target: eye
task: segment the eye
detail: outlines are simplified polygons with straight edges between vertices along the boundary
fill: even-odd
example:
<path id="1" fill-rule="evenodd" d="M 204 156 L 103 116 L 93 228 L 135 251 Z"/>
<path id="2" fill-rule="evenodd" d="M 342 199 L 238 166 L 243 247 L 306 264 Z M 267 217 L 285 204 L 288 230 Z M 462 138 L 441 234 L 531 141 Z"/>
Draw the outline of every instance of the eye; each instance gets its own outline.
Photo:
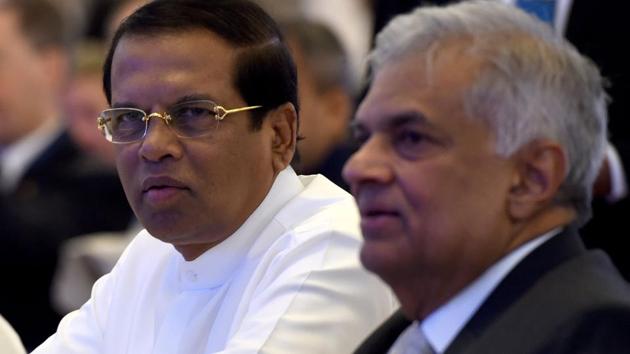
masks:
<path id="1" fill-rule="evenodd" d="M 124 130 L 135 129 L 139 124 L 144 125 L 143 119 L 144 115 L 142 112 L 133 110 L 122 110 L 114 115 L 111 123 L 115 130 Z"/>
<path id="2" fill-rule="evenodd" d="M 169 110 L 169 114 L 173 119 L 171 124 L 182 136 L 193 137 L 203 135 L 212 129 L 212 128 L 217 126 L 217 122 L 215 118 L 214 105 L 211 101 L 193 101 L 174 106 Z"/>
<path id="3" fill-rule="evenodd" d="M 174 119 L 178 120 L 187 121 L 194 121 L 204 119 L 209 119 L 214 118 L 214 113 L 209 107 L 205 107 L 197 105 L 185 105 L 176 107 L 172 110 L 171 115 Z"/>
<path id="4" fill-rule="evenodd" d="M 122 112 L 116 116 L 116 120 L 120 123 L 135 122 L 142 119 L 144 115 L 144 114 L 138 111 L 124 111 Z"/>
<path id="5" fill-rule="evenodd" d="M 392 143 L 397 153 L 406 158 L 413 159 L 421 157 L 429 152 L 432 147 L 436 146 L 435 140 L 425 133 L 415 129 L 406 127 L 395 131 L 392 137 Z"/>
<path id="6" fill-rule="evenodd" d="M 412 146 L 416 145 L 424 141 L 425 137 L 422 133 L 410 130 L 403 130 L 402 132 L 398 134 L 397 138 L 398 144 Z"/>
<path id="7" fill-rule="evenodd" d="M 351 136 L 353 145 L 360 146 L 364 144 L 369 138 L 369 132 L 365 129 L 361 127 L 353 127 Z"/>

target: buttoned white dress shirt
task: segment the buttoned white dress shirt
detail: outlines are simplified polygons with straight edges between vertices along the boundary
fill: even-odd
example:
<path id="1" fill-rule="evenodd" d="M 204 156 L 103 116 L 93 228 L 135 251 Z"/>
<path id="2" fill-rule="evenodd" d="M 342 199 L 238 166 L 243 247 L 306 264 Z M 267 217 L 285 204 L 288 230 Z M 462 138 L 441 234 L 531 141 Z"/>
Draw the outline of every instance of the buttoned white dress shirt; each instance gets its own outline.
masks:
<path id="1" fill-rule="evenodd" d="M 179 353 L 184 354 L 207 353 L 285 353 L 289 354 L 324 353 L 349 353 L 379 324 L 392 313 L 397 305 L 395 299 L 384 283 L 361 268 L 357 254 L 361 243 L 358 212 L 351 196 L 322 176 L 298 176 L 289 168 L 280 173 L 264 201 L 234 234 L 193 261 L 186 261 L 173 247 L 154 238 L 145 231 L 137 235 L 110 273 L 97 281 L 90 300 L 78 310 L 67 315 L 60 324 L 57 332 L 33 353 L 78 354 L 103 353 L 112 354 Z"/>

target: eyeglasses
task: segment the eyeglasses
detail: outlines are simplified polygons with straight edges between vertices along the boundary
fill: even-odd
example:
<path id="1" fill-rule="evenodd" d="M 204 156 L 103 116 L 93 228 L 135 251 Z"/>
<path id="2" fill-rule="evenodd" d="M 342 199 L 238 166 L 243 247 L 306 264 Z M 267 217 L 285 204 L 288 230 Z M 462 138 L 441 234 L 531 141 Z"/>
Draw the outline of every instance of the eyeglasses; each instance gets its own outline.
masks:
<path id="1" fill-rule="evenodd" d="M 104 110 L 97 119 L 98 128 L 108 141 L 121 144 L 135 142 L 143 139 L 147 133 L 150 119 L 155 117 L 163 120 L 177 136 L 184 138 L 194 138 L 206 135 L 216 128 L 218 122 L 224 119 L 229 114 L 261 108 L 263 106 L 250 106 L 231 109 L 227 109 L 209 100 L 196 100 L 180 103 L 172 106 L 163 113 L 152 113 L 148 114 L 143 110 L 135 108 L 114 108 Z"/>

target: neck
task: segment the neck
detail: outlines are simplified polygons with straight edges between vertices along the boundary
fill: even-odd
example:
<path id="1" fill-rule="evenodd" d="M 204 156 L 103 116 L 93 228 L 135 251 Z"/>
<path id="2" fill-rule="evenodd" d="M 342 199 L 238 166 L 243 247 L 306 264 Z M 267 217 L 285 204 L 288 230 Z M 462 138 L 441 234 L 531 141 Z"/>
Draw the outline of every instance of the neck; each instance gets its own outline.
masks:
<path id="1" fill-rule="evenodd" d="M 403 313 L 410 319 L 422 320 L 438 308 L 446 303 L 461 290 L 472 282 L 486 270 L 502 258 L 526 243 L 556 228 L 565 226 L 571 223 L 576 217 L 576 212 L 568 207 L 557 206 L 553 205 L 541 210 L 525 220 L 521 220 L 512 224 L 508 242 L 498 248 L 494 259 L 485 259 L 473 272 L 470 267 L 454 272 L 448 281 L 443 278 L 443 274 L 423 274 L 421 278 L 401 283 L 390 284 L 399 299 Z M 426 284 L 437 284 L 432 287 Z M 421 299 L 420 304 L 417 299 Z"/>
<path id="2" fill-rule="evenodd" d="M 505 254 L 507 254 L 524 244 L 547 232 L 559 227 L 565 226 L 576 220 L 576 211 L 571 208 L 563 206 L 553 205 L 545 209 L 540 211 L 529 218 L 515 223 L 512 240 L 508 245 Z"/>

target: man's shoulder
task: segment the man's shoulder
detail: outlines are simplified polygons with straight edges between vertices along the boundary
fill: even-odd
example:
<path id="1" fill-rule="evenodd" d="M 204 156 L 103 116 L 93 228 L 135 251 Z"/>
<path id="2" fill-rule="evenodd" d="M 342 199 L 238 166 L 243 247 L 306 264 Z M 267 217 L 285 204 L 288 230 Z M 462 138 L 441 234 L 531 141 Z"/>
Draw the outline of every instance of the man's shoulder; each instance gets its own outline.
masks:
<path id="1" fill-rule="evenodd" d="M 359 213 L 353 198 L 350 194 L 321 175 L 299 176 L 305 188 L 295 197 L 288 202 L 277 214 L 274 219 L 281 224 L 288 230 L 301 231 L 307 231 L 316 228 L 321 228 L 359 235 Z"/>
<path id="2" fill-rule="evenodd" d="M 361 244 L 361 234 L 359 226 L 359 213 L 352 196 L 321 175 L 300 176 L 304 189 L 285 204 L 275 215 L 271 221 L 256 238 L 249 252 L 249 258 L 270 257 L 274 259 L 274 263 L 281 264 L 286 260 L 317 258 L 333 254 L 343 258 L 351 259 L 354 267 L 360 268 L 357 255 Z"/>
<path id="3" fill-rule="evenodd" d="M 569 260 L 546 274 L 539 279 L 536 285 L 525 297 L 551 305 L 561 305 L 573 312 L 580 311 L 587 313 L 612 306 L 625 308 L 630 312 L 630 285 L 624 280 L 607 255 L 600 250 L 586 252 L 579 256 Z"/>
<path id="4" fill-rule="evenodd" d="M 533 277 L 530 286 L 526 286 L 523 291 L 515 290 L 522 283 L 529 283 L 528 279 L 521 276 L 517 273 L 511 273 L 471 320 L 446 353 L 458 353 L 464 351 L 472 353 L 482 353 L 492 349 L 502 352 L 543 353 L 547 352 L 562 353 L 571 351 L 560 350 L 558 346 L 576 348 L 575 343 L 590 343 L 598 338 L 605 338 L 604 334 L 588 333 L 588 329 L 597 326 L 601 328 L 617 328 L 621 322 L 626 324 L 624 328 L 630 329 L 630 288 L 616 270 L 606 255 L 598 251 L 586 251 L 571 257 L 549 270 Z M 529 263 L 542 261 L 539 259 L 530 259 Z M 630 351 L 630 343 L 623 349 Z M 616 333 L 610 330 L 608 334 Z M 621 347 L 621 342 L 616 344 Z"/>
<path id="5" fill-rule="evenodd" d="M 303 196 L 315 196 L 319 199 L 334 202 L 339 200 L 352 199 L 352 195 L 323 175 L 321 174 L 316 174 L 312 175 L 300 175 L 299 178 L 305 189 L 299 194 Z"/>
<path id="6" fill-rule="evenodd" d="M 630 337 L 627 333 L 630 329 L 630 305 L 624 301 L 611 301 L 604 303 L 599 303 L 578 313 L 576 317 L 567 321 L 553 336 L 549 336 L 549 341 L 538 353 L 630 353 Z"/>

